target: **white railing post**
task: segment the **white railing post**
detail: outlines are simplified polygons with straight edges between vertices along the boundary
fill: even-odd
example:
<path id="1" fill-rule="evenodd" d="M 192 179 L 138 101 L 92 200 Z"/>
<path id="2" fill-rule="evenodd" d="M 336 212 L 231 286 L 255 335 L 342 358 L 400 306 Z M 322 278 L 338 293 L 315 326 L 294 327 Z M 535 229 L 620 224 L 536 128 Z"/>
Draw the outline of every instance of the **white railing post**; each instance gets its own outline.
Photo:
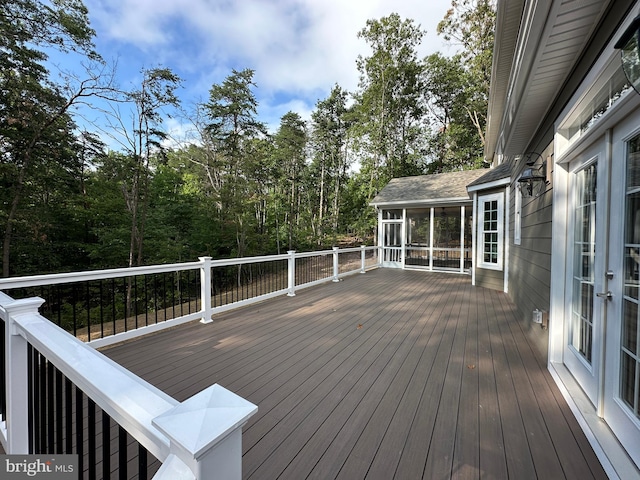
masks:
<path id="1" fill-rule="evenodd" d="M 338 254 L 339 247 L 332 247 L 333 251 L 333 282 L 339 282 L 339 252 Z"/>
<path id="2" fill-rule="evenodd" d="M 169 456 L 153 479 L 160 480 L 174 480 L 182 465 L 187 466 L 196 480 L 217 479 L 242 480 L 242 427 L 252 415 L 256 413 L 258 407 L 219 385 L 215 384 L 153 419 L 152 423 L 170 439 Z"/>
<path id="3" fill-rule="evenodd" d="M 366 271 L 366 247 L 363 245 L 361 245 L 361 269 L 360 273 L 365 273 Z"/>
<path id="4" fill-rule="evenodd" d="M 288 290 L 287 296 L 295 296 L 295 256 L 296 250 L 291 250 L 287 252 L 289 256 L 288 261 Z"/>
<path id="5" fill-rule="evenodd" d="M 7 314 L 5 320 L 6 324 L 5 339 L 7 403 L 6 408 L 7 448 L 7 454 L 29 454 L 28 409 L 28 344 L 26 339 L 21 336 L 14 323 L 16 318 L 25 315 L 38 314 L 38 308 L 44 303 L 44 299 L 36 297 L 27 299 L 17 300 L 2 306 Z"/>
<path id="6" fill-rule="evenodd" d="M 212 321 L 211 281 L 211 267 L 212 257 L 198 257 L 202 264 L 200 271 L 201 279 L 201 306 L 202 316 L 201 323 L 211 323 Z"/>

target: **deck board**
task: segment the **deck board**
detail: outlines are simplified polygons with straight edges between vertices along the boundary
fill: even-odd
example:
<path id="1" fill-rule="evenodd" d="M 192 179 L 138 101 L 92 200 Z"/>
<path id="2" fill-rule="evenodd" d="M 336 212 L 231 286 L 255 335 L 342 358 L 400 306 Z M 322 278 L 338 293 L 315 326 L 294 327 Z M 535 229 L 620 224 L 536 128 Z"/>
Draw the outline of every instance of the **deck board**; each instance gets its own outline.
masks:
<path id="1" fill-rule="evenodd" d="M 181 401 L 216 382 L 259 406 L 259 410 L 243 430 L 243 477 L 247 479 L 343 479 L 550 478 L 606 478 L 604 471 L 550 376 L 543 360 L 526 338 L 516 317 L 516 310 L 505 294 L 471 286 L 468 276 L 385 269 L 379 269 L 331 283 L 298 291 L 295 297 L 284 296 L 222 314 L 209 324 L 191 323 L 103 350 L 107 355 Z"/>

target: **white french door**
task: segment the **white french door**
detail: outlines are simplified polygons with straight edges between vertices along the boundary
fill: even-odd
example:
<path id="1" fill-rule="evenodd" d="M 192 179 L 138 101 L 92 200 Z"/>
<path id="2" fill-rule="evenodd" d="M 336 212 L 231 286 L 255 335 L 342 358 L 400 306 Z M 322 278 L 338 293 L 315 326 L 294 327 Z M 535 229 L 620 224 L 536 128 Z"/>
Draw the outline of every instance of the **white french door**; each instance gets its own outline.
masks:
<path id="1" fill-rule="evenodd" d="M 636 113 L 614 127 L 612 137 L 611 196 L 608 262 L 612 278 L 608 282 L 608 289 L 612 296 L 606 303 L 606 356 L 603 391 L 604 418 L 636 464 L 640 465 L 640 263 L 640 113 Z"/>
<path id="2" fill-rule="evenodd" d="M 606 248 L 606 209 L 608 202 L 607 160 L 605 156 L 605 142 L 604 138 L 595 142 L 593 146 L 571 162 L 569 180 L 568 218 L 566 298 L 568 299 L 565 313 L 564 350 L 563 354 L 564 362 L 594 405 L 597 403 L 599 382 L 602 365 L 601 353 L 602 329 L 604 324 L 605 272 L 605 257 L 602 253 Z"/>

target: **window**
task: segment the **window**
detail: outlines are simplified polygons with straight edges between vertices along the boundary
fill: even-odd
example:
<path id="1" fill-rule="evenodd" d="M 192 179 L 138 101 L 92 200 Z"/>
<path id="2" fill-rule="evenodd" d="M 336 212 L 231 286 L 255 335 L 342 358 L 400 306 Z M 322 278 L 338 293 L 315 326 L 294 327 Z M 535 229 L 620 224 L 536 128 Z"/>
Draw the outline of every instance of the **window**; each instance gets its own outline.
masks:
<path id="1" fill-rule="evenodd" d="M 503 218 L 503 193 L 479 196 L 478 211 L 478 231 L 479 233 L 478 266 L 482 268 L 498 270 L 502 270 L 503 266 L 503 229 L 504 225 Z"/>

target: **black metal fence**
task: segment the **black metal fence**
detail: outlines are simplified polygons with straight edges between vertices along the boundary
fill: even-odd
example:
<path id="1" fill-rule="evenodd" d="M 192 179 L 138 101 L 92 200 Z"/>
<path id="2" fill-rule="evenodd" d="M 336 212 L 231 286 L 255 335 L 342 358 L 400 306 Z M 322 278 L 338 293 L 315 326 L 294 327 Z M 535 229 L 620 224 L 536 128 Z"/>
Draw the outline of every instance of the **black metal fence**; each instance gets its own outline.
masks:
<path id="1" fill-rule="evenodd" d="M 135 440 L 90 398 L 67 378 L 35 348 L 29 345 L 28 349 L 29 393 L 29 454 L 77 454 L 82 478 L 95 479 L 136 479 L 145 480 L 152 477 L 160 466 L 160 462 Z"/>
<path id="2" fill-rule="evenodd" d="M 287 268 L 288 270 L 287 259 L 281 259 L 224 266 L 213 266 L 212 271 L 212 307 L 219 307 L 267 294 L 286 289 L 288 285 Z"/>
<path id="3" fill-rule="evenodd" d="M 68 283 L 19 288 L 8 290 L 12 297 L 16 299 L 40 296 L 46 301 L 40 309 L 41 314 L 75 336 L 83 340 L 92 340 L 150 325 L 199 311 L 201 307 L 200 296 L 200 270 L 182 270 L 116 278 L 99 279 Z"/>

